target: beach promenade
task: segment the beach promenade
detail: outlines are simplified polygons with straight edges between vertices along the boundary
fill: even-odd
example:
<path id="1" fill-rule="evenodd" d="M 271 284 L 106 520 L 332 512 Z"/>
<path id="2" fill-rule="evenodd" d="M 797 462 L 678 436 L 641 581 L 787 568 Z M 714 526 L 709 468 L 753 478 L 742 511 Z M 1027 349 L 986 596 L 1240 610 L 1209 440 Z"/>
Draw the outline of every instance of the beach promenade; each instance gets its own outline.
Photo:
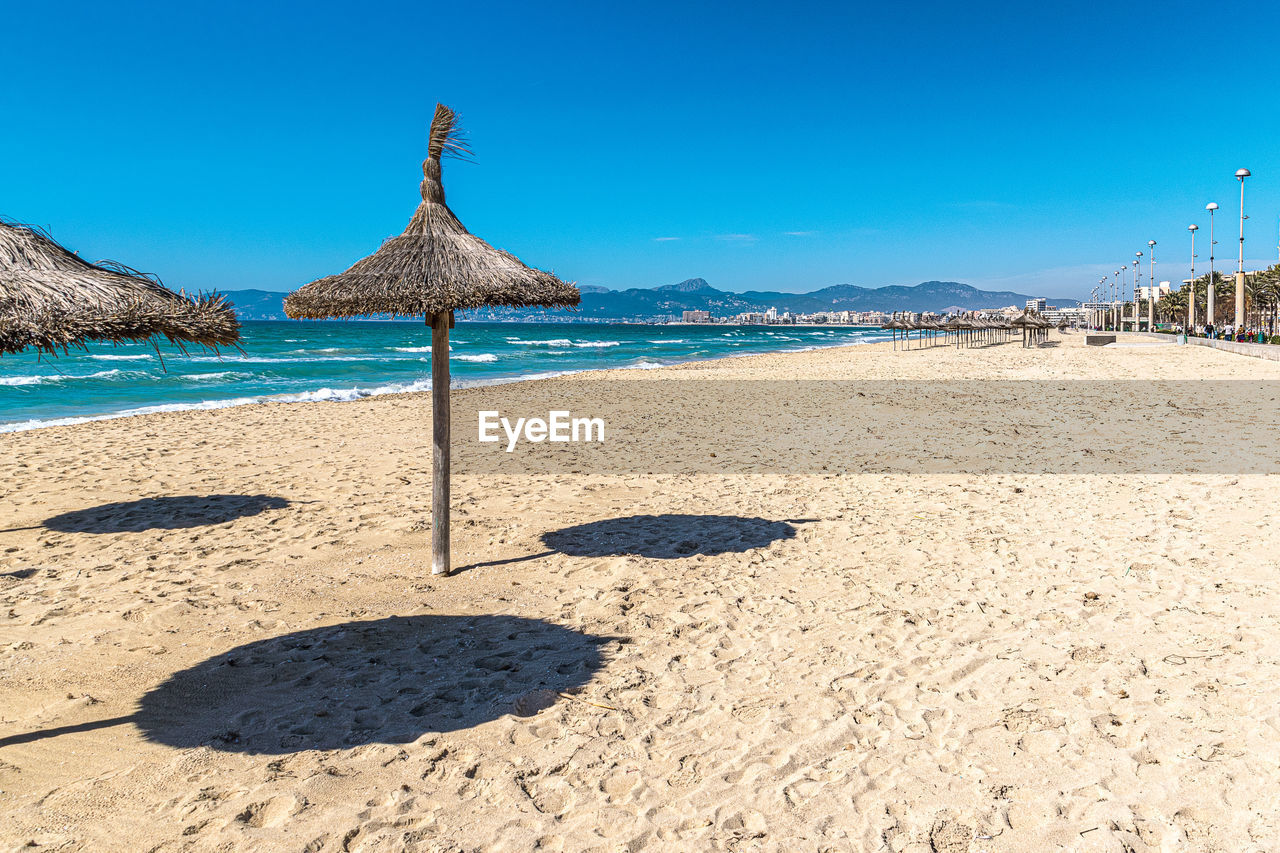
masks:
<path id="1" fill-rule="evenodd" d="M 610 424 L 604 443 L 527 447 L 514 454 L 476 442 L 474 422 L 454 426 L 453 577 L 430 576 L 431 418 L 426 394 L 177 412 L 0 435 L 5 511 L 0 546 L 0 849 L 398 851 L 504 850 L 1031 851 L 1264 851 L 1280 849 L 1280 527 L 1275 524 L 1277 461 L 1258 438 L 1258 401 L 1231 402 L 1233 383 L 1280 388 L 1280 364 L 1197 346 L 1084 348 L 1081 335 L 1052 333 L 1048 346 L 937 347 L 894 352 L 890 343 L 587 375 L 454 392 L 455 417 L 555 401 Z M 1144 401 L 1132 418 L 1117 417 L 1111 399 Z"/>

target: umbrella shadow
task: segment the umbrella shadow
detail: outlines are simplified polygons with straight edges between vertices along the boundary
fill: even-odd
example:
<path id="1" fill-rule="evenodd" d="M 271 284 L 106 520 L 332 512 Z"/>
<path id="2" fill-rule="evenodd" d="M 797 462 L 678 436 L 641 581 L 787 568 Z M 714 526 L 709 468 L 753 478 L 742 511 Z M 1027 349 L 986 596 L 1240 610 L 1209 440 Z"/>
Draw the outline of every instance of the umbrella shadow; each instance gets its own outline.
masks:
<path id="1" fill-rule="evenodd" d="M 64 513 L 45 520 L 41 526 L 47 529 L 62 532 L 103 534 L 125 532 L 137 532 L 154 529 L 179 529 L 220 524 L 266 511 L 290 507 L 290 501 L 279 496 L 215 494 L 156 497 L 106 504 Z"/>
<path id="2" fill-rule="evenodd" d="M 632 555 L 660 559 L 675 559 L 697 555 L 712 555 L 747 551 L 768 546 L 776 541 L 795 538 L 796 524 L 811 522 L 816 519 L 769 520 L 764 518 L 727 515 L 657 514 L 607 519 L 563 528 L 543 534 L 542 543 L 558 552 L 574 556 L 613 556 Z"/>
<path id="3" fill-rule="evenodd" d="M 480 562 L 457 568 L 454 572 L 532 561 L 560 553 L 572 556 L 598 557 L 631 555 L 657 559 L 678 559 L 694 556 L 744 552 L 767 546 L 776 541 L 794 538 L 797 532 L 794 525 L 814 522 L 819 519 L 803 518 L 778 521 L 756 517 L 667 513 L 638 515 L 589 522 L 543 533 L 540 540 L 552 550 L 519 557 Z"/>
<path id="4" fill-rule="evenodd" d="M 561 700 L 560 694 L 585 686 L 606 661 L 605 646 L 619 638 L 587 634 L 540 620 L 501 615 L 460 616 L 426 615 L 347 623 L 288 634 L 243 645 L 177 673 L 143 696 L 134 715 L 0 738 L 0 747 L 70 733 L 132 722 L 151 741 L 179 748 L 207 747 L 224 752 L 280 755 L 304 751 L 347 749 L 363 745 L 411 743 L 425 734 L 467 729 L 510 713 L 528 717 Z"/>

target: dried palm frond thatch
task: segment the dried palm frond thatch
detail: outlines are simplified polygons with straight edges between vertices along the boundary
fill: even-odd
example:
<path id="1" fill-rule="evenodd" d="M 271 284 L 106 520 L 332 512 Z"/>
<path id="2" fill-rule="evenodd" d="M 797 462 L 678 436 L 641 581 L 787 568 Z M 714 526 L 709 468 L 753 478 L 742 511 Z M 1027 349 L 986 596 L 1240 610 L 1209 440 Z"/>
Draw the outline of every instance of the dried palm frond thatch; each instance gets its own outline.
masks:
<path id="1" fill-rule="evenodd" d="M 512 255 L 469 233 L 446 204 L 441 172 L 441 156 L 468 154 L 454 111 L 438 103 L 429 136 L 428 156 L 423 165 L 422 201 L 402 234 L 387 240 L 375 253 L 357 262 L 348 271 L 314 281 L 286 297 L 284 309 L 291 318 L 314 319 L 380 314 L 415 316 L 484 307 L 550 307 L 579 305 L 579 290 L 548 273 L 528 267 Z"/>
<path id="2" fill-rule="evenodd" d="M 441 157 L 468 155 L 454 111 L 437 103 L 428 138 L 428 156 L 423 165 L 422 200 L 403 233 L 384 242 L 378 250 L 343 273 L 313 281 L 288 296 L 283 303 L 286 314 L 299 319 L 339 318 L 373 314 L 424 316 L 431 330 L 433 449 L 432 574 L 447 574 L 450 569 L 449 527 L 450 461 L 449 333 L 454 311 L 493 306 L 534 307 L 578 306 L 579 290 L 548 273 L 527 267 L 513 255 L 497 249 L 467 231 L 446 204 L 441 171 Z"/>
<path id="3" fill-rule="evenodd" d="M 162 336 L 176 344 L 195 343 L 211 348 L 238 343 L 240 326 L 229 303 L 219 295 L 190 298 L 167 289 L 157 280 L 114 262 L 89 263 L 60 245 L 41 229 L 0 219 L 0 353 L 15 353 L 31 347 L 50 354 L 91 341 L 141 342 Z"/>

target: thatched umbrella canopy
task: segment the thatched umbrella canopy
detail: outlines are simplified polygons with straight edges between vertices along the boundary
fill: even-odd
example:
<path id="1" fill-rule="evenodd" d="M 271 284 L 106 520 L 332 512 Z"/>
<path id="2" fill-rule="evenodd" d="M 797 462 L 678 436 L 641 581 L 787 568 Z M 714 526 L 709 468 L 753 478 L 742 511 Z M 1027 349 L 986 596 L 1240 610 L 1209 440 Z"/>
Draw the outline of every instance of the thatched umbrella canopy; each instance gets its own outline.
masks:
<path id="1" fill-rule="evenodd" d="M 0 353 L 15 353 L 30 348 L 54 355 L 71 347 L 83 347 L 88 341 L 144 342 L 161 336 L 178 345 L 194 343 L 212 348 L 234 345 L 239 341 L 239 324 L 230 304 L 217 294 L 192 298 L 173 292 L 153 278 L 113 262 L 90 263 L 73 254 L 37 227 L 0 220 Z"/>
<path id="2" fill-rule="evenodd" d="M 1038 330 L 1047 327 L 1047 322 L 1031 313 L 1025 311 L 1010 322 L 1012 327 L 1021 329 L 1023 334 L 1023 345 L 1028 346 L 1034 343 L 1034 337 L 1039 334 Z"/>
<path id="3" fill-rule="evenodd" d="M 883 324 L 880 328 L 890 330 L 894 333 L 892 336 L 895 350 L 897 348 L 898 336 L 899 331 L 904 332 L 910 328 L 908 324 L 895 316 L 889 321 Z"/>
<path id="4" fill-rule="evenodd" d="M 385 241 L 379 249 L 341 274 L 325 277 L 300 288 L 285 299 L 284 308 L 289 317 L 309 319 L 343 318 L 382 313 L 403 316 L 424 316 L 432 332 L 433 464 L 433 574 L 449 573 L 449 333 L 455 311 L 493 306 L 538 307 L 575 306 L 581 301 L 578 289 L 549 273 L 530 268 L 516 258 L 469 233 L 446 204 L 441 171 L 441 157 L 468 153 L 454 111 L 438 103 L 429 133 L 428 156 L 423 164 L 422 199 L 403 234 Z"/>

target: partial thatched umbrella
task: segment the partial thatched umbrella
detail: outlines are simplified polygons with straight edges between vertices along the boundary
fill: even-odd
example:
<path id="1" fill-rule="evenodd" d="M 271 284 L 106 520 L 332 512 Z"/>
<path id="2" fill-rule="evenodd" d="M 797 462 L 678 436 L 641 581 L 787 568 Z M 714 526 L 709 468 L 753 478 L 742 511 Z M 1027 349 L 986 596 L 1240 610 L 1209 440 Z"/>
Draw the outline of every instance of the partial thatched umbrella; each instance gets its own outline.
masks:
<path id="1" fill-rule="evenodd" d="M 441 175 L 441 156 L 466 153 L 454 111 L 438 103 L 429 133 L 428 156 L 423 165 L 422 200 L 402 235 L 386 240 L 375 253 L 359 261 L 344 273 L 319 279 L 290 294 L 283 303 L 289 317 L 311 319 L 342 318 L 373 314 L 424 316 L 432 331 L 433 468 L 432 574 L 449 573 L 449 330 L 453 325 L 454 311 L 493 306 L 540 307 L 575 306 L 580 302 L 579 290 L 550 274 L 527 267 L 511 254 L 494 248 L 466 230 L 446 204 Z"/>
<path id="2" fill-rule="evenodd" d="M 1040 322 L 1034 315 L 1024 311 L 1023 313 L 1011 321 L 1011 326 L 1022 330 L 1023 346 L 1026 347 L 1032 345 L 1032 336 L 1030 330 L 1038 329 Z"/>
<path id="3" fill-rule="evenodd" d="M 0 220 L 0 353 L 15 353 L 32 347 L 50 355 L 90 341 L 143 342 L 161 336 L 176 344 L 195 343 L 212 348 L 238 343 L 240 326 L 230 304 L 218 295 L 191 298 L 171 291 L 154 279 L 113 262 L 90 263 L 73 254 L 36 227 Z"/>
<path id="4" fill-rule="evenodd" d="M 962 321 L 963 317 L 956 316 L 949 319 L 943 326 L 945 331 L 955 335 L 956 345 L 958 349 L 961 332 L 964 328 Z"/>
<path id="5" fill-rule="evenodd" d="M 893 346 L 896 350 L 898 341 L 898 332 L 907 330 L 909 327 L 906 322 L 897 318 L 895 314 L 890 320 L 881 326 L 882 330 L 886 329 L 893 331 Z"/>

